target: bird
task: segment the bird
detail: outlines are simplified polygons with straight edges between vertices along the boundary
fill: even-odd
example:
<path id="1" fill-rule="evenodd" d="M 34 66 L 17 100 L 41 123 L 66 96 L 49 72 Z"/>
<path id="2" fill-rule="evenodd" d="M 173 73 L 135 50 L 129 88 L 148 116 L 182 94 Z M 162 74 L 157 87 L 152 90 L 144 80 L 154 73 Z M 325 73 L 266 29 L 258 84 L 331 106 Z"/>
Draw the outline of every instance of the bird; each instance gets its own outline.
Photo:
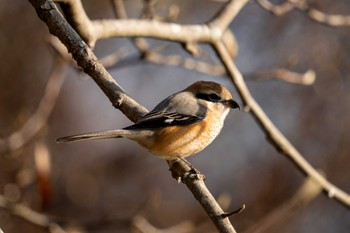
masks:
<path id="1" fill-rule="evenodd" d="M 218 83 L 211 81 L 197 81 L 181 91 L 171 95 L 163 100 L 152 110 L 141 118 L 134 124 L 121 129 L 82 134 L 58 138 L 56 142 L 72 142 L 98 139 L 119 138 L 125 138 L 136 142 L 147 149 L 153 154 L 161 158 L 168 160 L 179 158 L 184 158 L 198 153 L 208 146 L 218 135 L 223 127 L 225 118 L 228 114 L 230 109 L 240 108 L 239 104 L 233 99 L 231 94 L 226 87 Z"/>

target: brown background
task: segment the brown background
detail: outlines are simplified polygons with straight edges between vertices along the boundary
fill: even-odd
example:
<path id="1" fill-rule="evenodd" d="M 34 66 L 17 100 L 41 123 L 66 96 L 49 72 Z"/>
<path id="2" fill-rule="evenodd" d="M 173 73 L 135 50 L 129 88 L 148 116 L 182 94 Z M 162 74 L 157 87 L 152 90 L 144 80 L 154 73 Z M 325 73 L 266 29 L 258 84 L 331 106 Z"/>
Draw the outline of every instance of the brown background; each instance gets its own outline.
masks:
<path id="1" fill-rule="evenodd" d="M 186 188 L 172 179 L 165 161 L 156 158 L 135 144 L 124 140 L 112 140 L 88 142 L 67 145 L 54 143 L 56 138 L 70 134 L 123 127 L 131 124 L 119 111 L 115 110 L 93 81 L 73 68 L 69 68 L 66 80 L 51 116 L 45 128 L 21 150 L 0 156 L 0 194 L 17 184 L 21 174 L 28 172 L 31 182 L 20 188 L 16 200 L 27 204 L 33 209 L 58 217 L 62 221 L 90 232 L 129 232 L 131 222 L 136 215 L 145 216 L 155 227 L 166 228 L 188 219 L 198 226 L 209 219 Z M 295 10 L 282 17 L 273 16 L 254 2 L 246 6 L 231 26 L 239 44 L 237 66 L 248 80 L 249 89 L 267 114 L 313 166 L 322 170 L 330 181 L 350 193 L 350 81 L 350 36 L 349 27 L 331 27 L 312 21 L 302 12 Z M 249 114 L 242 111 L 232 111 L 228 117 L 223 132 L 211 146 L 190 160 L 207 177 L 206 184 L 216 197 L 227 193 L 231 199 L 230 209 L 238 208 L 242 203 L 246 204 L 246 210 L 231 219 L 238 233 L 246 230 L 292 196 L 303 182 L 304 176 L 266 141 L 263 134 Z M 53 56 L 46 42 L 48 31 L 44 23 L 40 21 L 30 4 L 25 1 L 0 2 L 0 136 L 4 138 L 21 127 L 35 110 L 42 96 L 53 62 Z M 149 109 L 172 92 L 179 91 L 198 79 L 215 80 L 227 86 L 238 99 L 234 88 L 227 79 L 201 74 L 176 67 L 160 66 L 138 61 L 109 70 L 125 90 L 134 98 Z M 275 232 L 350 232 L 350 214 L 349 209 L 321 194 L 301 211 L 276 228 Z M 42 207 L 33 162 L 34 147 L 37 141 L 44 142 L 51 153 L 51 167 L 50 182 L 53 190 L 50 203 Z M 274 80 L 256 80 L 256 73 L 286 66 L 291 60 L 295 62 L 290 69 L 301 73 L 309 69 L 316 70 L 317 80 L 313 86 L 296 85 Z M 176 1 L 180 8 L 180 14 L 176 22 L 185 23 L 206 22 L 220 7 L 220 3 L 204 1 Z M 0 209 L 0 226 L 5 233 L 20 232 L 47 232 L 42 229 L 10 214 L 5 209 Z M 94 19 L 113 17 L 108 1 L 91 1 L 83 1 L 89 16 Z M 325 1 L 311 1 L 315 8 L 334 14 L 350 14 L 350 4 L 347 0 L 330 2 Z M 133 49 L 128 39 L 110 39 L 97 42 L 95 53 L 101 57 L 123 46 Z M 127 8 L 130 17 L 138 17 L 141 7 L 140 1 L 128 1 Z M 162 42 L 166 47 L 166 53 L 187 56 L 176 43 Z M 212 61 L 216 59 L 211 50 L 206 50 Z"/>

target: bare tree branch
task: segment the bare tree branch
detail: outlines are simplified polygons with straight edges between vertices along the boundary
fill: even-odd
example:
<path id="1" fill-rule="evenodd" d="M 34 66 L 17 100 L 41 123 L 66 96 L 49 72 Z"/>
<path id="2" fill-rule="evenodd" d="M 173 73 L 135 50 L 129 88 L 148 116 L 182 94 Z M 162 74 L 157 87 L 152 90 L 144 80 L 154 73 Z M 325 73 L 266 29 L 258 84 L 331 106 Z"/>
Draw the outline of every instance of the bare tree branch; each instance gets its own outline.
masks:
<path id="1" fill-rule="evenodd" d="M 259 79 L 269 79 L 273 78 L 282 80 L 291 83 L 303 85 L 313 85 L 316 79 L 316 75 L 315 71 L 311 70 L 309 70 L 302 74 L 294 72 L 291 71 L 283 68 L 279 68 L 274 70 L 257 72 L 255 76 Z"/>
<path id="2" fill-rule="evenodd" d="M 308 10 L 305 10 L 310 18 L 320 23 L 323 23 L 327 25 L 336 27 L 341 26 L 350 26 L 350 16 L 348 15 L 342 15 L 328 14 L 321 11 L 313 8 L 309 8 Z"/>
<path id="3" fill-rule="evenodd" d="M 49 28 L 51 33 L 59 38 L 63 44 L 67 47 L 69 52 L 72 53 L 73 57 L 88 75 L 89 74 L 104 92 L 113 104 L 132 120 L 136 120 L 148 111 L 128 96 L 108 73 L 102 65 L 97 59 L 91 50 L 81 39 L 60 14 L 54 4 L 48 0 L 29 0 L 36 10 L 39 17 L 41 19 L 46 23 Z M 183 165 L 178 167 L 183 169 L 177 170 L 186 173 L 177 173 L 192 192 L 196 198 L 207 212 L 220 232 L 235 232 L 235 231 L 227 217 L 220 217 L 224 213 L 220 207 L 207 189 L 202 178 L 195 178 L 200 176 L 195 172 L 195 177 L 189 173 L 187 168 Z M 204 194 L 208 194 L 205 196 L 200 196 Z M 177 27 L 182 28 L 178 24 Z"/>
<path id="4" fill-rule="evenodd" d="M 194 228 L 194 224 L 190 222 L 186 221 L 180 223 L 174 226 L 170 227 L 166 229 L 159 229 L 149 223 L 146 218 L 145 218 L 141 216 L 134 216 L 132 224 L 135 229 L 136 227 L 137 232 L 144 233 L 189 233 L 193 232 Z"/>
<path id="5" fill-rule="evenodd" d="M 218 28 L 220 30 L 215 30 L 215 31 L 212 36 L 219 38 L 217 39 L 222 39 L 222 33 L 228 28 L 230 24 L 242 9 L 248 2 L 247 0 L 231 0 L 226 3 L 222 9 L 213 20 L 208 23 L 209 26 L 214 28 Z"/>
<path id="6" fill-rule="evenodd" d="M 252 96 L 246 85 L 242 75 L 237 68 L 232 60 L 223 43 L 219 42 L 214 44 L 214 47 L 222 61 L 226 67 L 229 74 L 238 91 L 246 106 L 245 110 L 251 113 L 261 127 L 269 141 L 274 145 L 276 149 L 289 158 L 302 172 L 311 177 L 322 186 L 323 190 L 327 192 L 330 198 L 334 198 L 349 207 L 350 207 L 350 196 L 342 190 L 337 187 L 330 182 L 311 166 L 299 152 L 277 128 L 267 116 Z"/>
<path id="7" fill-rule="evenodd" d="M 0 207 L 10 211 L 8 212 L 23 219 L 33 224 L 47 229 L 52 233 L 66 233 L 66 231 L 56 223 L 51 220 L 47 215 L 37 212 L 22 204 L 14 203 L 9 201 L 2 195 L 0 195 Z"/>
<path id="8" fill-rule="evenodd" d="M 312 179 L 314 178 L 308 177 L 300 187 L 296 193 L 288 200 L 284 203 L 269 213 L 268 213 L 259 221 L 252 227 L 243 232 L 246 233 L 253 233 L 274 232 L 278 232 L 280 227 L 286 222 L 299 213 L 302 208 L 303 208 L 320 194 L 322 190 L 319 184 Z"/>
<path id="9" fill-rule="evenodd" d="M 212 195 L 209 191 L 205 185 L 204 181 L 205 179 L 204 175 L 197 172 L 190 166 L 188 162 L 181 159 L 177 159 L 175 160 L 169 161 L 169 163 L 173 177 L 181 180 L 188 188 L 207 213 L 210 218 L 215 225 L 218 230 L 222 233 L 227 232 L 236 232 L 225 213 Z"/>
<path id="10" fill-rule="evenodd" d="M 119 21 L 112 25 L 113 20 L 106 21 L 95 21 L 96 24 L 103 23 L 99 25 L 101 33 L 110 36 L 136 36 L 153 37 L 161 39 L 175 40 L 181 42 L 207 42 L 212 43 L 219 56 L 226 67 L 243 100 L 246 105 L 246 110 L 251 112 L 254 117 L 261 126 L 267 137 L 277 149 L 288 157 L 306 174 L 312 177 L 320 183 L 324 190 L 328 193 L 329 197 L 333 198 L 350 207 L 350 196 L 332 184 L 316 171 L 302 156 L 274 125 L 253 98 L 248 90 L 241 74 L 231 60 L 230 56 L 224 44 L 220 41 L 220 37 L 223 33 L 217 31 L 223 28 L 213 27 L 203 25 L 192 25 L 182 26 L 177 24 L 173 24 L 150 21 L 124 20 Z M 75 45 L 63 35 L 58 34 L 62 39 L 78 62 L 78 64 L 84 68 L 85 72 L 90 73 L 92 77 L 110 99 L 113 104 L 118 107 L 128 116 L 126 109 L 130 110 L 119 95 L 127 96 L 109 75 L 104 72 L 96 72 L 106 75 L 104 79 L 100 80 L 94 71 L 94 65 L 98 63 L 91 51 L 87 49 L 83 49 L 79 53 L 79 48 L 84 48 L 84 46 L 78 39 L 74 37 Z M 248 1 L 230 1 L 227 6 L 230 7 L 235 4 L 240 4 L 244 5 Z M 229 18 L 229 12 L 224 9 L 218 17 Z M 79 60 L 85 57 L 80 55 L 86 53 L 88 58 L 86 62 Z M 49 28 L 54 28 L 56 24 L 48 20 Z M 128 99 L 133 107 L 137 110 L 135 102 Z M 70 29 L 66 32 L 73 33 L 68 24 L 63 26 Z M 104 32 L 108 24 L 112 29 Z M 72 48 L 78 49 L 77 54 Z M 135 31 L 130 31 L 133 25 Z M 98 71 L 102 69 L 99 65 Z M 124 25 L 128 25 L 127 30 Z M 109 91 L 115 89 L 119 91 Z M 222 25 L 227 25 L 227 23 L 223 23 Z M 118 29 L 119 35 L 115 29 Z M 49 9 L 53 8 L 50 5 Z M 210 23 L 207 25 L 214 25 Z"/>
<path id="11" fill-rule="evenodd" d="M 52 1 L 40 0 L 42 1 L 29 0 L 35 8 L 39 16 L 48 26 L 51 33 L 59 38 L 73 56 L 79 66 L 83 68 L 84 72 L 88 74 L 97 84 L 106 95 L 114 106 L 122 111 L 130 120 L 134 122 L 142 116 L 147 113 L 147 110 L 130 97 L 124 91 L 110 75 L 98 60 L 91 50 L 62 16 Z"/>
<path id="12" fill-rule="evenodd" d="M 215 65 L 189 58 L 183 58 L 182 56 L 174 55 L 162 55 L 159 51 L 155 51 L 156 49 L 151 50 L 149 45 L 147 41 L 143 38 L 132 38 L 134 44 L 139 51 L 142 55 L 143 60 L 149 62 L 160 65 L 178 66 L 189 70 L 193 70 L 202 73 L 220 76 L 225 74 L 226 72 L 225 68 L 221 65 Z M 128 18 L 123 1 L 121 0 L 112 0 L 113 8 L 115 14 L 117 18 L 122 19 L 126 19 Z M 234 46 L 238 47 L 237 46 L 236 41 L 230 37 L 227 41 L 234 41 Z M 118 63 L 120 60 L 115 59 Z M 236 48 L 234 52 L 238 52 Z M 113 66 L 109 63 L 109 67 Z M 226 33 L 226 39 L 228 33 Z"/>
<path id="13" fill-rule="evenodd" d="M 189 58 L 185 58 L 181 56 L 174 55 L 166 56 L 162 55 L 162 54 L 151 51 L 147 52 L 146 53 L 144 59 L 149 62 L 151 62 L 155 64 L 173 66 L 177 66 L 182 67 L 189 70 L 193 70 L 202 73 L 214 75 L 219 76 L 221 76 L 226 74 L 226 72 L 225 68 L 221 65 L 215 65 L 199 61 Z"/>
<path id="14" fill-rule="evenodd" d="M 45 125 L 55 105 L 58 96 L 62 86 L 64 80 L 64 76 L 63 71 L 66 66 L 66 62 L 61 59 L 62 58 L 57 57 L 55 61 L 53 69 L 49 80 L 48 80 L 44 94 L 35 112 L 18 131 L 12 133 L 11 135 L 4 139 L 0 139 L 0 155 L 8 152 L 15 151 L 22 147 L 32 139 Z"/>
<path id="15" fill-rule="evenodd" d="M 350 15 L 328 14 L 317 9 L 310 7 L 306 0 L 288 0 L 280 5 L 276 5 L 272 3 L 268 0 L 255 0 L 259 5 L 265 9 L 278 16 L 283 15 L 294 9 L 298 9 L 302 11 L 310 18 L 317 22 L 336 27 L 341 26 L 350 26 Z"/>
<path id="16" fill-rule="evenodd" d="M 128 19 L 122 18 L 117 20 L 107 19 L 90 21 L 94 35 L 88 41 L 116 37 L 149 37 L 180 42 L 186 43 L 197 42 L 207 42 L 214 41 L 221 38 L 223 33 L 229 24 L 235 17 L 242 7 L 247 4 L 248 0 L 236 0 L 234 1 L 229 1 L 215 19 L 208 24 L 196 25 L 181 25 L 173 23 L 168 23 L 151 20 L 146 20 Z M 73 0 L 64 0 L 61 1 L 71 5 L 70 7 L 75 9 L 71 11 L 79 15 L 83 15 L 86 13 L 79 13 L 84 10 L 80 4 L 72 4 Z M 125 17 L 124 12 L 120 13 L 120 17 Z M 73 21 L 77 17 L 72 17 Z M 83 20 L 86 20 L 85 15 Z M 73 25 L 80 23 L 76 22 Z"/>
<path id="17" fill-rule="evenodd" d="M 227 69 L 228 73 L 231 77 L 246 106 L 246 110 L 251 112 L 253 116 L 261 126 L 266 135 L 273 145 L 282 153 L 287 156 L 305 173 L 317 181 L 328 194 L 330 198 L 334 198 L 346 205 L 350 206 L 350 196 L 329 182 L 312 167 L 273 124 L 253 98 L 248 90 L 241 74 L 232 61 L 230 54 L 222 40 L 222 35 L 239 10 L 248 1 L 230 1 L 227 5 L 220 13 L 217 18 L 205 25 L 190 25 L 182 26 L 177 24 L 152 21 L 144 21 L 124 19 L 122 20 L 101 20 L 92 22 L 96 35 L 96 39 L 115 37 L 150 37 L 187 43 L 191 43 L 206 42 L 212 44 Z M 52 3 L 45 1 L 35 1 L 31 1 L 36 8 L 40 17 L 47 23 L 52 33 L 58 36 L 67 47 L 84 71 L 90 75 L 110 99 L 114 106 L 119 108 L 132 120 L 136 120 L 147 111 L 128 96 L 109 75 L 97 60 L 91 51 L 80 39 L 69 26 L 66 22 L 62 21 L 59 14 Z M 195 179 L 190 175 L 182 177 L 183 181 L 197 198 L 203 195 L 195 192 L 205 190 L 203 179 L 195 173 Z M 223 214 L 221 208 L 217 210 L 210 204 L 208 207 L 206 202 L 200 202 L 211 217 L 216 217 L 212 220 L 219 229 L 226 224 L 219 221 L 226 221 L 228 218 L 217 218 Z M 312 11 L 317 13 L 315 17 L 321 22 L 336 22 L 337 17 L 328 17 L 328 20 L 322 18 L 318 11 Z M 59 25 L 62 31 L 56 30 Z M 226 232 L 224 227 L 220 232 Z M 233 228 L 227 232 L 234 232 Z M 48 14 L 48 9 L 52 14 Z M 185 170 L 179 174 L 184 174 Z M 66 35 L 68 35 L 75 35 L 72 37 Z"/>
<path id="18" fill-rule="evenodd" d="M 84 9 L 81 1 L 71 0 L 55 0 L 61 7 L 62 10 L 67 20 L 78 33 L 82 38 L 90 47 L 94 47 L 96 40 L 93 26 Z"/>
<path id="19" fill-rule="evenodd" d="M 283 3 L 279 5 L 276 5 L 272 3 L 268 0 L 256 0 L 257 3 L 261 5 L 260 6 L 269 11 L 275 15 L 279 16 L 283 15 L 292 10 L 295 8 L 295 5 L 288 1 L 286 1 Z"/>

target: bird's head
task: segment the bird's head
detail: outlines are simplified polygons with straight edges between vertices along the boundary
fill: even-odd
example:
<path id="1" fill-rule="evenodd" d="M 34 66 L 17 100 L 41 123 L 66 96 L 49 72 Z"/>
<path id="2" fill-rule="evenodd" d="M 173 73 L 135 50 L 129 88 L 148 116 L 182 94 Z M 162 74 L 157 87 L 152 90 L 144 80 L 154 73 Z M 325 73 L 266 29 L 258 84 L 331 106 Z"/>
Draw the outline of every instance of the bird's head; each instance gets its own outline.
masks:
<path id="1" fill-rule="evenodd" d="M 233 100 L 232 96 L 228 89 L 224 86 L 215 82 L 207 81 L 197 81 L 185 89 L 192 93 L 198 100 L 198 101 L 206 106 L 210 109 L 221 110 L 221 112 L 228 112 L 227 110 L 231 108 L 240 108 L 239 104 Z"/>

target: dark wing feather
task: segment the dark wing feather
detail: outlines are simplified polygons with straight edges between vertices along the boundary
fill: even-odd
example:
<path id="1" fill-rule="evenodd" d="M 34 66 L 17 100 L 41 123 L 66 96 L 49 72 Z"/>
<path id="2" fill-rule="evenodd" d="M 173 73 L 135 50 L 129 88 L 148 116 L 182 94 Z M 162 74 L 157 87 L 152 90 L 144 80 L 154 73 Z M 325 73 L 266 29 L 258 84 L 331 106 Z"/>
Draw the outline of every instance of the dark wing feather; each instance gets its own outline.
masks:
<path id="1" fill-rule="evenodd" d="M 123 129 L 138 129 L 157 128 L 170 126 L 181 125 L 187 125 L 192 124 L 204 119 L 206 115 L 206 108 L 196 102 L 191 93 L 185 92 L 179 92 L 165 99 L 160 103 L 150 112 L 144 116 L 137 122 L 135 124 Z"/>
<path id="2" fill-rule="evenodd" d="M 151 112 L 143 117 L 139 122 L 135 123 L 135 124 L 125 128 L 123 129 L 138 129 L 157 128 L 170 126 L 181 125 L 185 125 L 192 124 L 204 119 L 205 115 L 206 114 L 200 115 L 190 115 L 182 114 L 171 112 L 166 112 L 162 113 L 156 112 Z"/>

